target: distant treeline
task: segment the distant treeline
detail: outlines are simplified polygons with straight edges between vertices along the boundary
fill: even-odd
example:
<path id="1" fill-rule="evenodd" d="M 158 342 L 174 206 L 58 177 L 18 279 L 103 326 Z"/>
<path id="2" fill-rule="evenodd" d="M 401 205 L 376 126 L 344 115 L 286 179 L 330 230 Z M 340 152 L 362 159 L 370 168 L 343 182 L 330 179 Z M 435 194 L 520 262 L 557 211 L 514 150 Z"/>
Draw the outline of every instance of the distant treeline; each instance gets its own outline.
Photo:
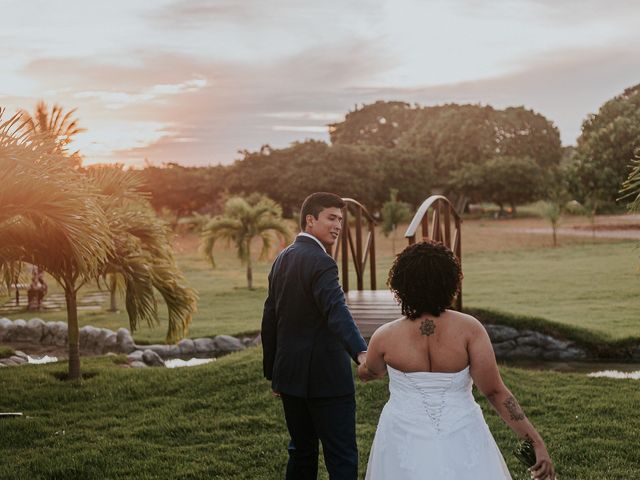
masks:
<path id="1" fill-rule="evenodd" d="M 452 104 L 430 107 L 423 107 L 402 102 L 377 102 L 348 113 L 344 121 L 329 125 L 331 144 L 314 140 L 295 142 L 286 148 L 276 149 L 266 145 L 256 152 L 242 151 L 243 158 L 228 166 L 186 167 L 175 164 L 145 168 L 141 173 L 152 195 L 152 203 L 157 209 L 168 208 L 178 217 L 195 212 L 217 213 L 229 195 L 265 194 L 282 205 L 285 215 L 293 214 L 307 194 L 314 191 L 332 191 L 342 196 L 355 198 L 375 212 L 388 200 L 390 189 L 398 189 L 398 199 L 416 206 L 430 194 L 436 192 L 471 201 L 489 201 L 512 207 L 547 197 L 560 183 L 580 202 L 597 199 L 603 205 L 614 203 L 621 183 L 626 177 L 634 149 L 640 146 L 640 85 L 629 89 L 603 105 L 598 115 L 591 115 L 584 123 L 578 146 L 563 149 L 557 127 L 543 115 L 521 107 L 510 107 L 500 111 L 490 106 Z"/>

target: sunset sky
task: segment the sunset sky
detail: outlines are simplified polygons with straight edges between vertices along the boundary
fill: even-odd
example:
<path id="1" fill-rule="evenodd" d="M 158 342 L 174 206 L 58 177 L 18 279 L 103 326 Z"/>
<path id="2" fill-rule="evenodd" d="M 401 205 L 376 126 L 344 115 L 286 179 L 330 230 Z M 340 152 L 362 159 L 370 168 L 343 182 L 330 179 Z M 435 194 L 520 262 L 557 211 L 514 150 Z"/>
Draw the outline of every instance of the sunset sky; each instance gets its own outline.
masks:
<path id="1" fill-rule="evenodd" d="M 575 143 L 582 121 L 608 99 L 640 81 L 640 2 L 620 0 L 531 0 L 527 1 L 431 0 L 222 0 L 215 1 L 117 0 L 112 2 L 0 0 L 2 16 L 0 67 L 0 107 L 6 107 L 5 119 L 21 107 L 32 111 L 38 99 L 73 109 L 86 131 L 71 146 L 82 151 L 86 164 L 108 162 L 142 165 L 146 157 L 151 163 L 175 162 L 187 165 L 227 164 L 238 158 L 237 150 L 255 150 L 265 143 L 278 148 L 308 138 L 328 140 L 326 124 L 341 120 L 353 106 L 381 99 L 433 105 L 450 102 L 488 104 L 500 108 L 523 105 L 545 115 L 559 127 L 564 145 Z"/>

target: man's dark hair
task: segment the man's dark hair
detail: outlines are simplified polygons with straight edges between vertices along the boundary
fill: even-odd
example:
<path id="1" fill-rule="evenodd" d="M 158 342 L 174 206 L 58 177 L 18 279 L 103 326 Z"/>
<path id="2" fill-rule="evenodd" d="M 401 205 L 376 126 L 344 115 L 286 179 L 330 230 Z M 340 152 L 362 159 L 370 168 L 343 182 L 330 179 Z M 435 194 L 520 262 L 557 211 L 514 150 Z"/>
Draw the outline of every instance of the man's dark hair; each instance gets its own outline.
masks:
<path id="1" fill-rule="evenodd" d="M 301 208 L 300 217 L 300 226 L 302 231 L 304 231 L 306 227 L 306 217 L 309 213 L 316 219 L 318 219 L 319 213 L 326 208 L 336 207 L 341 209 L 345 207 L 345 202 L 336 194 L 324 192 L 317 192 L 308 196 L 304 201 Z"/>
<path id="2" fill-rule="evenodd" d="M 413 320 L 426 313 L 437 316 L 450 307 L 456 295 L 459 291 L 462 278 L 462 273 L 459 261 L 451 250 L 440 242 L 425 241 L 409 246 L 397 256 L 390 270 L 387 283 L 401 305 L 402 314 Z"/>

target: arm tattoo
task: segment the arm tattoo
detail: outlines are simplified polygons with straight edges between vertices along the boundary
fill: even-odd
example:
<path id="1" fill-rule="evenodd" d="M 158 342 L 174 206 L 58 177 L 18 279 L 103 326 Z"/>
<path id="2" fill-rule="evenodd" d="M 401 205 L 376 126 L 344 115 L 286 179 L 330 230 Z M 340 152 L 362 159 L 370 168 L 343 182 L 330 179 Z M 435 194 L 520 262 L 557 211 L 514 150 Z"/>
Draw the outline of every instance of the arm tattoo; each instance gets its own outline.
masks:
<path id="1" fill-rule="evenodd" d="M 520 421 L 525 419 L 524 413 L 516 400 L 512 395 L 503 403 L 510 415 L 511 420 Z"/>
<path id="2" fill-rule="evenodd" d="M 422 335 L 429 336 L 433 334 L 435 330 L 435 324 L 433 320 L 428 318 L 424 320 L 423 320 L 420 327 L 421 333 Z"/>

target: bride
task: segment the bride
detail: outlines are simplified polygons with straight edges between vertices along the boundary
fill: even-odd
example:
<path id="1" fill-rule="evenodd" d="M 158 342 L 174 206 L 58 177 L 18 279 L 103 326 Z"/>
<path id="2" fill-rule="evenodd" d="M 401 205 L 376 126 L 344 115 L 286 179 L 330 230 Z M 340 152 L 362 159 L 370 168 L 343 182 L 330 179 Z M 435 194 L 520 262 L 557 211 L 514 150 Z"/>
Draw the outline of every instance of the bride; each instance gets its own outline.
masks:
<path id="1" fill-rule="evenodd" d="M 383 377 L 388 370 L 390 397 L 381 414 L 371 451 L 366 476 L 368 480 L 452 479 L 459 480 L 489 480 L 512 479 L 503 458 L 471 393 L 473 382 L 510 428 L 522 439 L 528 439 L 533 443 L 537 462 L 530 470 L 532 478 L 543 480 L 555 480 L 554 467 L 542 438 L 529 421 L 515 398 L 501 379 L 490 340 L 483 326 L 474 317 L 448 309 L 459 289 L 462 276 L 459 263 L 451 251 L 440 243 L 423 242 L 409 246 L 396 259 L 389 274 L 389 286 L 401 304 L 404 317 L 380 327 L 371 338 L 366 361 L 359 366 L 358 375 L 363 380 Z"/>

